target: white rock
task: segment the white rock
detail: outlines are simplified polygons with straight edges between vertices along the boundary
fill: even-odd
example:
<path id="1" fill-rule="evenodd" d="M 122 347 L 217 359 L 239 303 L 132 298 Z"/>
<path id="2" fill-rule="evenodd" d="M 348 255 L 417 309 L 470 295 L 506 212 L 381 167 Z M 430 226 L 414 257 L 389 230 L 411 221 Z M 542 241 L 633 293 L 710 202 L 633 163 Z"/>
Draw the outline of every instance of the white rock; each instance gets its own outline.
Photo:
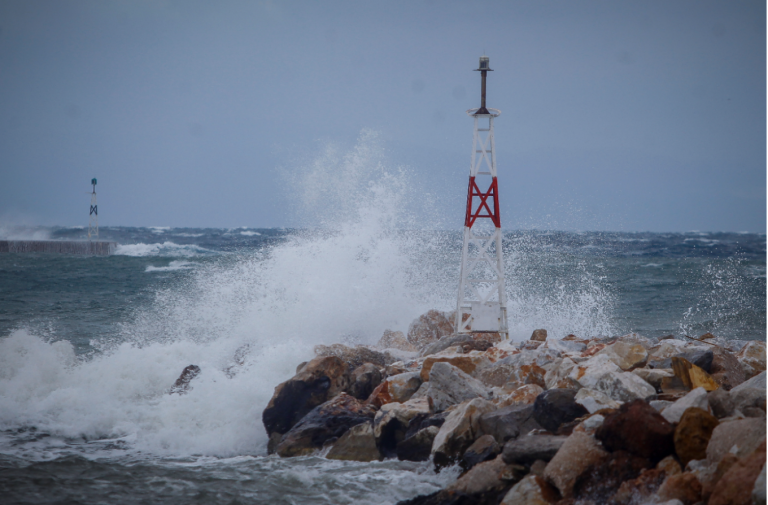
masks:
<path id="1" fill-rule="evenodd" d="M 449 413 L 433 441 L 432 452 L 433 456 L 438 455 L 439 460 L 441 456 L 443 461 L 453 459 L 460 455 L 474 441 L 478 434 L 480 418 L 483 414 L 493 411 L 497 407 L 492 403 L 479 397 L 459 405 Z"/>
<path id="2" fill-rule="evenodd" d="M 432 412 L 427 398 L 412 399 L 402 403 L 394 402 L 383 405 L 375 416 L 373 426 L 373 432 L 376 439 L 380 439 L 383 427 L 396 420 L 403 425 L 407 426 L 411 419 L 419 414 L 428 413 Z"/>
<path id="3" fill-rule="evenodd" d="M 649 354 L 652 358 L 657 360 L 675 356 L 686 351 L 687 350 L 686 346 L 687 342 L 675 339 L 669 339 L 667 340 L 663 340 L 659 346 L 650 350 L 649 349 Z"/>
<path id="4" fill-rule="evenodd" d="M 569 376 L 575 365 L 575 364 L 571 359 L 566 357 L 566 358 L 556 360 L 550 364 L 543 366 L 546 370 L 545 379 L 545 383 L 547 390 L 556 387 L 557 382 Z"/>
<path id="5" fill-rule="evenodd" d="M 744 389 L 753 388 L 759 388 L 766 389 L 766 372 L 764 371 L 759 374 L 746 381 L 739 385 L 735 387 L 730 391 L 731 395 L 740 391 Z"/>
<path id="6" fill-rule="evenodd" d="M 585 407 L 590 414 L 605 408 L 620 408 L 621 403 L 613 400 L 607 395 L 600 391 L 587 388 L 581 388 L 575 396 L 575 401 Z"/>
<path id="7" fill-rule="evenodd" d="M 617 341 L 629 343 L 634 344 L 639 344 L 643 346 L 646 350 L 657 344 L 659 341 L 655 338 L 647 338 L 636 333 L 632 333 L 618 337 Z"/>
<path id="8" fill-rule="evenodd" d="M 594 415 L 585 420 L 582 424 L 586 430 L 595 430 L 602 425 L 604 421 L 604 417 L 601 415 Z"/>
<path id="9" fill-rule="evenodd" d="M 586 349 L 586 344 L 580 342 L 569 340 L 562 340 L 548 339 L 546 342 L 547 348 L 557 351 L 561 353 L 580 353 Z"/>
<path id="10" fill-rule="evenodd" d="M 674 373 L 672 369 L 660 369 L 638 368 L 631 372 L 647 382 L 651 385 L 656 388 L 660 387 L 663 379 L 666 378 L 673 377 Z"/>
<path id="11" fill-rule="evenodd" d="M 426 394 L 433 400 L 433 404 L 436 411 L 442 411 L 451 406 L 473 398 L 481 397 L 486 399 L 491 397 L 491 391 L 483 383 L 467 374 L 458 368 L 446 362 L 437 362 L 432 366 L 429 376 L 429 386 Z"/>
<path id="12" fill-rule="evenodd" d="M 646 350 L 641 344 L 630 342 L 618 341 L 611 345 L 607 346 L 597 353 L 599 356 L 603 354 L 607 356 L 618 366 L 623 370 L 627 371 L 644 363 L 648 358 L 648 354 Z"/>
<path id="13" fill-rule="evenodd" d="M 534 474 L 529 474 L 512 487 L 505 496 L 500 505 L 548 505 L 550 502 L 544 498 L 544 494 Z"/>
<path id="14" fill-rule="evenodd" d="M 665 408 L 661 413 L 664 418 L 671 423 L 678 423 L 686 409 L 692 407 L 700 408 L 711 413 L 707 397 L 707 392 L 702 386 L 691 391 L 671 405 Z"/>
<path id="15" fill-rule="evenodd" d="M 768 465 L 763 465 L 763 468 L 755 483 L 754 488 L 752 494 L 753 503 L 756 505 L 766 505 L 766 466 Z"/>
<path id="16" fill-rule="evenodd" d="M 665 400 L 654 400 L 649 402 L 649 405 L 661 413 L 664 409 L 673 404 L 674 402 L 669 401 Z"/>
<path id="17" fill-rule="evenodd" d="M 621 370 L 607 355 L 597 355 L 574 366 L 569 375 L 570 378 L 575 380 L 585 387 L 594 389 L 596 384 L 600 377 L 609 372 L 621 372 Z"/>
<path id="18" fill-rule="evenodd" d="M 622 402 L 626 402 L 638 399 L 644 399 L 656 393 L 655 389 L 649 384 L 637 376 L 629 372 L 609 372 L 602 375 L 596 382 L 593 389 L 603 392 L 609 397 L 614 400 Z"/>

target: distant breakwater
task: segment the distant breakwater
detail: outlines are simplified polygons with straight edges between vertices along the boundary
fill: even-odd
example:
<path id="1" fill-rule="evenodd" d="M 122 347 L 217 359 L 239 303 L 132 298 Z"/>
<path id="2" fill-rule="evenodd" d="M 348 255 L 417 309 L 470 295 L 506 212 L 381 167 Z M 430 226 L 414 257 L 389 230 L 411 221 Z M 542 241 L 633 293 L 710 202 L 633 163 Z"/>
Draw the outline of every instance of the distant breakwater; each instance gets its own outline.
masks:
<path id="1" fill-rule="evenodd" d="M 0 253 L 52 253 L 67 254 L 90 255 L 109 255 L 114 253 L 117 246 L 117 242 L 102 241 L 71 241 L 49 240 L 0 240 Z"/>

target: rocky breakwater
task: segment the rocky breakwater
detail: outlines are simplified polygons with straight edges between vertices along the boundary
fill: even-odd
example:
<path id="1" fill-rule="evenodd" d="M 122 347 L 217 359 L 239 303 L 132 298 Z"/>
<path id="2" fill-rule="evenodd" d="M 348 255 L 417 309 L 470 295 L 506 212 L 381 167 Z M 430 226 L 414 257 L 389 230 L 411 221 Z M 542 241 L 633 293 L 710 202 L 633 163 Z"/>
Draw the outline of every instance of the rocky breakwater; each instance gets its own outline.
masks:
<path id="1" fill-rule="evenodd" d="M 277 386 L 273 397 L 262 416 L 270 438 L 269 451 L 285 457 L 317 453 L 333 459 L 368 461 L 390 458 L 431 462 L 437 470 L 459 464 L 464 473 L 442 491 L 400 502 L 404 504 L 655 504 L 765 504 L 766 367 L 765 342 L 726 340 L 707 334 L 696 339 L 648 338 L 635 334 L 613 337 L 553 339 L 537 329 L 530 340 L 514 344 L 491 334 L 454 335 L 451 315 L 431 310 L 412 324 L 407 335 L 387 331 L 376 347 L 318 346 L 316 358 L 300 366 L 295 377 Z"/>

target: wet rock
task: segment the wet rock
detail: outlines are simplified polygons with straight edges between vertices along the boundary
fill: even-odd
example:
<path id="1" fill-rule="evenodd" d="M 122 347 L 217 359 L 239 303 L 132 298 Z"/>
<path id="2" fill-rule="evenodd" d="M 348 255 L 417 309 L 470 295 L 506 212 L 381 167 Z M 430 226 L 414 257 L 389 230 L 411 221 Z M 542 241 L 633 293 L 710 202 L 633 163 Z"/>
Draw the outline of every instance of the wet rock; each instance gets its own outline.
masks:
<path id="1" fill-rule="evenodd" d="M 562 340 L 548 339 L 546 344 L 548 348 L 557 351 L 561 353 L 580 353 L 586 349 L 586 345 L 580 342 L 572 340 Z"/>
<path id="2" fill-rule="evenodd" d="M 449 320 L 449 314 L 435 310 L 430 310 L 422 315 L 410 324 L 407 335 L 407 340 L 418 349 L 422 349 L 426 346 L 444 337 L 454 334 L 454 325 L 453 321 Z"/>
<path id="3" fill-rule="evenodd" d="M 574 398 L 576 402 L 584 407 L 590 414 L 606 408 L 612 409 L 616 409 L 620 407 L 620 403 L 613 400 L 605 394 L 599 391 L 586 388 L 581 388 L 576 394 Z"/>
<path id="4" fill-rule="evenodd" d="M 439 426 L 429 426 L 418 431 L 397 444 L 396 451 L 397 458 L 400 460 L 415 461 L 427 461 L 430 456 L 433 443 L 436 436 L 439 431 Z"/>
<path id="5" fill-rule="evenodd" d="M 730 397 L 734 404 L 736 409 L 741 411 L 746 414 L 746 410 L 753 407 L 760 409 L 765 413 L 766 407 L 766 389 L 760 388 L 741 388 L 741 389 L 730 391 Z"/>
<path id="6" fill-rule="evenodd" d="M 741 364 L 747 379 L 752 377 L 761 372 L 766 370 L 766 342 L 754 340 L 748 343 L 741 349 L 737 355 L 737 359 Z"/>
<path id="7" fill-rule="evenodd" d="M 432 413 L 428 399 L 415 399 L 401 404 L 394 402 L 385 405 L 376 413 L 373 424 L 373 432 L 379 449 L 385 457 L 395 457 L 397 445 L 405 439 L 411 420 L 420 415 L 427 415 Z"/>
<path id="8" fill-rule="evenodd" d="M 671 357 L 673 371 L 677 377 L 681 379 L 686 389 L 690 390 L 702 387 L 707 391 L 711 391 L 718 389 L 719 385 L 713 378 L 702 369 L 691 363 L 683 358 Z"/>
<path id="9" fill-rule="evenodd" d="M 180 375 L 170 389 L 168 394 L 177 394 L 182 395 L 188 392 L 190 388 L 190 382 L 200 374 L 201 370 L 197 365 L 190 365 L 185 367 Z"/>
<path id="10" fill-rule="evenodd" d="M 313 409 L 285 434 L 277 448 L 277 453 L 283 457 L 289 457 L 310 454 L 323 446 L 325 442 L 333 438 L 339 438 L 352 427 L 367 422 L 372 421 L 375 414 L 374 408 L 359 401 L 346 393 L 342 393 L 337 396 Z"/>
<path id="11" fill-rule="evenodd" d="M 490 365 L 489 361 L 485 357 L 459 354 L 441 355 L 427 357 L 423 362 L 420 374 L 421 380 L 425 382 L 429 380 L 432 367 L 438 363 L 447 363 L 459 369 L 468 375 L 473 375 L 477 369 Z"/>
<path id="12" fill-rule="evenodd" d="M 644 346 L 622 341 L 618 341 L 613 344 L 606 347 L 597 353 L 606 356 L 614 362 L 618 367 L 624 371 L 628 371 L 643 365 L 648 360 L 648 353 Z"/>
<path id="13" fill-rule="evenodd" d="M 451 406 L 473 398 L 490 398 L 490 390 L 481 383 L 461 370 L 447 362 L 437 362 L 431 368 L 429 378 L 429 384 L 426 394 L 432 401 L 436 411 L 441 411 Z"/>
<path id="14" fill-rule="evenodd" d="M 378 366 L 383 367 L 397 361 L 394 357 L 389 354 L 376 351 L 364 346 L 349 347 L 342 344 L 333 344 L 329 346 L 320 345 L 315 346 L 314 351 L 317 357 L 325 357 L 334 356 L 339 358 L 348 365 L 350 370 L 353 370 L 365 363 L 371 363 Z"/>
<path id="15" fill-rule="evenodd" d="M 392 348 L 408 352 L 417 352 L 418 350 L 415 346 L 408 341 L 402 332 L 398 331 L 385 330 L 383 335 L 377 344 L 377 347 L 384 349 Z"/>
<path id="16" fill-rule="evenodd" d="M 754 505 L 766 505 L 766 467 L 767 465 L 763 465 L 763 468 L 755 482 L 754 487 L 752 493 L 752 498 Z"/>
<path id="17" fill-rule="evenodd" d="M 707 411 L 695 407 L 691 407 L 686 410 L 681 418 L 679 423 L 675 430 L 674 439 L 675 451 L 683 466 L 687 465 L 689 461 L 694 460 L 706 459 L 706 449 L 713 431 L 718 424 L 717 419 Z"/>
<path id="18" fill-rule="evenodd" d="M 472 335 L 468 334 L 455 334 L 450 336 L 444 337 L 424 347 L 421 352 L 421 356 L 427 356 L 436 354 L 449 348 L 471 342 L 473 341 Z"/>
<path id="19" fill-rule="evenodd" d="M 545 329 L 538 329 L 534 330 L 529 340 L 534 341 L 545 342 L 547 339 L 547 330 Z"/>
<path id="20" fill-rule="evenodd" d="M 668 422 L 673 423 L 679 422 L 683 414 L 688 408 L 695 407 L 710 412 L 707 396 L 707 391 L 701 387 L 693 390 L 663 410 L 661 414 Z"/>
<path id="21" fill-rule="evenodd" d="M 516 438 L 520 435 L 524 435 L 535 429 L 541 429 L 541 427 L 535 420 L 533 415 L 534 411 L 534 405 L 513 405 L 496 410 L 482 415 L 479 420 L 480 432 L 486 434 L 493 436 L 496 441 L 502 445 L 509 440 Z"/>
<path id="22" fill-rule="evenodd" d="M 504 461 L 510 464 L 530 465 L 538 460 L 549 462 L 559 450 L 568 437 L 564 436 L 544 435 L 527 435 L 509 441 L 504 444 L 503 453 Z"/>
<path id="23" fill-rule="evenodd" d="M 667 477 L 657 492 L 657 496 L 660 501 L 675 500 L 679 500 L 685 505 L 692 505 L 700 501 L 702 488 L 701 484 L 693 473 L 686 472 Z"/>
<path id="24" fill-rule="evenodd" d="M 582 474 L 573 487 L 573 496 L 582 500 L 590 500 L 595 503 L 607 503 L 612 496 L 617 492 L 624 481 L 636 479 L 643 470 L 652 466 L 649 460 L 636 456 L 624 451 L 617 451 L 598 461 L 598 462 Z"/>
<path id="25" fill-rule="evenodd" d="M 479 463 L 495 459 L 501 453 L 501 448 L 492 435 L 482 435 L 474 441 L 464 453 L 460 461 L 460 465 L 464 470 L 468 470 Z"/>
<path id="26" fill-rule="evenodd" d="M 340 358 L 333 356 L 312 359 L 297 375 L 276 387 L 273 396 L 263 413 L 262 420 L 267 432 L 271 436 L 275 432 L 283 434 L 287 432 L 307 414 L 313 409 L 339 393 L 348 389 L 350 378 L 348 366 Z"/>
<path id="27" fill-rule="evenodd" d="M 631 372 L 649 383 L 656 391 L 661 391 L 662 387 L 662 381 L 666 378 L 674 377 L 674 372 L 670 369 L 665 369 L 637 368 Z"/>
<path id="28" fill-rule="evenodd" d="M 716 347 L 712 349 L 713 355 L 713 361 L 711 367 L 710 374 L 715 381 L 722 387 L 729 390 L 744 382 L 746 378 L 744 370 L 736 357 L 728 351 L 720 347 Z"/>
<path id="29" fill-rule="evenodd" d="M 439 428 L 443 425 L 448 414 L 448 412 L 440 412 L 442 413 L 423 414 L 419 414 L 410 421 L 408 429 L 406 433 L 406 438 L 408 438 L 425 428 L 433 426 Z"/>
<path id="30" fill-rule="evenodd" d="M 497 404 L 499 408 L 514 405 L 532 405 L 540 394 L 544 392 L 544 389 L 540 386 L 536 384 L 528 384 L 517 388 L 505 397 L 501 398 Z"/>
<path id="31" fill-rule="evenodd" d="M 730 394 L 722 388 L 718 388 L 718 389 L 707 394 L 707 399 L 714 416 L 719 419 L 730 416 L 734 413 L 735 408 L 735 404 L 731 398 Z"/>
<path id="32" fill-rule="evenodd" d="M 544 472 L 545 478 L 554 484 L 564 498 L 571 497 L 574 486 L 582 474 L 606 458 L 608 454 L 593 437 L 582 433 L 576 432 L 567 438 L 559 450 L 548 464 Z"/>
<path id="33" fill-rule="evenodd" d="M 641 503 L 658 503 L 650 500 L 664 481 L 668 475 L 662 470 L 655 469 L 643 472 L 635 479 L 624 481 L 609 502 L 612 505 L 635 505 Z M 665 505 L 681 505 L 679 501 L 677 504 L 671 503 Z"/>
<path id="34" fill-rule="evenodd" d="M 511 488 L 507 493 L 501 503 L 503 505 L 549 505 L 560 499 L 559 493 L 541 477 L 533 474 L 529 474 Z"/>
<path id="35" fill-rule="evenodd" d="M 326 457 L 329 459 L 359 461 L 367 462 L 381 460 L 382 456 L 378 449 L 374 435 L 372 422 L 365 422 L 352 427 L 338 439 L 331 448 Z"/>
<path id="36" fill-rule="evenodd" d="M 492 497 L 496 498 L 494 503 L 499 500 L 495 497 L 501 498 L 501 493 L 505 493 L 512 485 L 522 479 L 526 472 L 524 468 L 506 464 L 500 456 L 494 459 L 477 464 L 455 482 L 444 489 L 449 493 L 453 493 L 477 497 L 478 501 Z"/>
<path id="37" fill-rule="evenodd" d="M 766 427 L 765 420 L 749 418 L 720 423 L 713 431 L 707 449 L 707 460 L 711 463 L 717 463 L 727 454 L 731 452 L 739 457 L 745 456 L 753 452 L 759 445 L 766 435 Z"/>
<path id="38" fill-rule="evenodd" d="M 569 389 L 551 389 L 539 395 L 534 403 L 533 419 L 544 428 L 553 433 L 557 432 L 558 428 L 562 425 L 570 422 L 589 413 L 586 409 L 575 401 L 576 391 Z"/>
<path id="39" fill-rule="evenodd" d="M 348 393 L 357 398 L 363 400 L 367 399 L 375 388 L 382 382 L 382 374 L 378 367 L 370 363 L 365 363 L 351 372 L 351 383 Z"/>
<path id="40" fill-rule="evenodd" d="M 494 405 L 486 400 L 478 398 L 459 404 L 453 411 L 449 413 L 434 440 L 432 449 L 433 461 L 438 468 L 448 465 L 456 461 L 478 436 L 479 432 L 479 420 L 482 415 L 495 409 Z"/>
<path id="41" fill-rule="evenodd" d="M 603 443 L 604 447 L 610 451 L 624 450 L 630 453 L 656 462 L 673 453 L 674 447 L 674 427 L 653 408 L 642 400 L 635 400 L 621 406 L 617 412 L 607 415 L 601 427 L 596 430 L 595 437 Z"/>

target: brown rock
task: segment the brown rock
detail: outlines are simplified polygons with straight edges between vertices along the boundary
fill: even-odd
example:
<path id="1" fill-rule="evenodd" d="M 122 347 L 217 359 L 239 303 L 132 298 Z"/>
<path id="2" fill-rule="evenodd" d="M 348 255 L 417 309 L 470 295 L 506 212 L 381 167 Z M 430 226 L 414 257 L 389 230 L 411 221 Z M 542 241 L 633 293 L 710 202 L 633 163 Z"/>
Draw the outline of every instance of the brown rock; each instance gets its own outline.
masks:
<path id="1" fill-rule="evenodd" d="M 766 443 L 764 439 L 756 450 L 750 455 L 735 462 L 727 471 L 715 486 L 708 505 L 752 505 L 752 492 L 756 481 L 766 462 Z"/>
<path id="2" fill-rule="evenodd" d="M 645 503 L 653 495 L 654 495 L 668 475 L 662 470 L 654 469 L 642 472 L 636 479 L 624 481 L 620 486 L 618 490 L 608 502 L 612 505 L 634 505 L 638 503 Z"/>
<path id="3" fill-rule="evenodd" d="M 389 381 L 385 380 L 375 388 L 366 400 L 366 403 L 372 406 L 377 409 L 381 407 L 386 404 L 390 403 L 394 401 L 389 391 Z"/>
<path id="4" fill-rule="evenodd" d="M 449 320 L 448 314 L 435 310 L 430 310 L 412 322 L 408 330 L 407 339 L 410 343 L 418 349 L 421 349 L 427 345 L 453 333 L 454 329 L 453 321 Z"/>
<path id="5" fill-rule="evenodd" d="M 547 330 L 545 329 L 537 329 L 535 330 L 534 330 L 530 338 L 530 340 L 535 341 L 545 342 L 547 339 Z"/>
<path id="6" fill-rule="evenodd" d="M 364 400 L 368 398 L 372 392 L 382 381 L 382 376 L 381 372 L 377 366 L 370 363 L 365 363 L 352 371 L 350 381 L 349 394 L 359 399 Z"/>
<path id="7" fill-rule="evenodd" d="M 702 386 L 707 392 L 717 390 L 719 385 L 709 374 L 699 367 L 691 363 L 686 359 L 678 357 L 672 357 L 671 360 L 673 370 L 676 376 L 680 378 L 685 385 L 686 389 L 691 390 Z"/>
<path id="8" fill-rule="evenodd" d="M 541 477 L 532 472 L 511 488 L 507 493 L 501 503 L 501 505 L 549 505 L 556 502 L 560 499 L 559 493 Z"/>
<path id="9" fill-rule="evenodd" d="M 363 346 L 349 347 L 342 344 L 333 344 L 329 346 L 321 345 L 315 346 L 314 351 L 317 357 L 321 357 L 336 356 L 346 363 L 352 371 L 365 363 L 371 363 L 383 367 L 396 361 L 390 354 L 378 352 Z"/>
<path id="10" fill-rule="evenodd" d="M 524 467 L 516 465 L 507 465 L 500 456 L 490 461 L 486 461 L 478 464 L 472 468 L 455 482 L 446 488 L 446 492 L 466 495 L 497 494 L 521 479 L 527 473 Z"/>
<path id="11" fill-rule="evenodd" d="M 262 414 L 262 421 L 270 437 L 274 432 L 285 434 L 309 412 L 316 407 L 339 393 L 348 389 L 350 381 L 349 366 L 336 356 L 316 358 L 310 361 L 297 375 L 276 387 L 273 396 Z"/>
<path id="12" fill-rule="evenodd" d="M 410 343 L 401 331 L 397 331 L 385 330 L 383 335 L 377 344 L 377 347 L 385 349 L 388 348 L 392 348 L 410 352 L 417 352 L 418 350 L 414 345 Z"/>
<path id="13" fill-rule="evenodd" d="M 713 334 L 709 332 L 708 332 L 704 334 L 700 336 L 699 335 L 699 340 L 716 339 L 717 337 Z"/>
<path id="14" fill-rule="evenodd" d="M 487 364 L 487 359 L 480 356 L 454 355 L 448 356 L 430 356 L 425 359 L 421 368 L 420 377 L 423 382 L 428 381 L 431 369 L 434 364 L 440 362 L 446 362 L 458 368 L 464 372 L 470 375 L 480 366 Z"/>
<path id="15" fill-rule="evenodd" d="M 730 352 L 720 347 L 712 347 L 713 359 L 710 374 L 715 381 L 722 387 L 729 390 L 737 386 L 746 380 L 745 373 L 737 358 Z"/>
<path id="16" fill-rule="evenodd" d="M 583 433 L 577 432 L 569 436 L 559 450 L 548 464 L 544 473 L 546 478 L 556 486 L 564 498 L 568 498 L 572 496 L 574 485 L 585 472 L 606 458 L 608 454 L 595 439 Z"/>
<path id="17" fill-rule="evenodd" d="M 375 409 L 342 392 L 331 400 L 313 409 L 285 434 L 277 448 L 277 453 L 283 457 L 290 457 L 310 454 L 324 445 L 329 440 L 340 437 L 352 427 L 373 420 Z"/>
<path id="18" fill-rule="evenodd" d="M 656 469 L 664 472 L 667 476 L 682 473 L 682 469 L 675 457 L 671 455 L 664 458 L 657 464 Z"/>
<path id="19" fill-rule="evenodd" d="M 493 411 L 496 407 L 491 403 L 479 397 L 462 403 L 449 413 L 435 438 L 432 448 L 433 461 L 438 468 L 448 465 L 456 461 L 477 437 L 480 431 L 480 418 L 483 414 Z"/>
<path id="20" fill-rule="evenodd" d="M 692 407 L 686 410 L 675 430 L 674 437 L 675 451 L 683 467 L 687 465 L 689 461 L 696 460 L 705 459 L 707 446 L 715 427 L 719 424 L 716 418 L 703 409 Z"/>
<path id="21" fill-rule="evenodd" d="M 461 467 L 467 470 L 482 462 L 494 459 L 501 453 L 501 448 L 492 435 L 482 435 L 474 441 L 464 453 L 460 461 Z"/>
<path id="22" fill-rule="evenodd" d="M 190 365 L 185 367 L 180 375 L 170 389 L 168 394 L 177 394 L 182 395 L 187 393 L 190 388 L 189 383 L 200 374 L 201 370 L 197 365 Z"/>
<path id="23" fill-rule="evenodd" d="M 338 439 L 331 448 L 326 457 L 330 459 L 356 461 L 362 461 L 364 462 L 382 460 L 382 457 L 377 446 L 373 431 L 372 423 L 365 422 L 351 428 Z"/>
<path id="24" fill-rule="evenodd" d="M 707 503 L 717 484 L 723 476 L 735 463 L 739 461 L 739 458 L 733 454 L 727 453 L 720 461 L 717 465 L 715 471 L 709 474 L 708 478 L 702 483 L 702 500 Z"/>
<path id="25" fill-rule="evenodd" d="M 578 499 L 589 500 L 595 503 L 605 503 L 616 493 L 623 482 L 637 478 L 642 470 L 649 468 L 651 464 L 649 460 L 632 455 L 624 451 L 616 451 L 595 465 L 583 474 L 575 484 L 573 490 L 573 496 Z"/>
<path id="26" fill-rule="evenodd" d="M 668 476 L 657 492 L 658 498 L 662 501 L 667 501 L 675 499 L 679 500 L 685 505 L 693 505 L 701 500 L 701 496 L 702 486 L 694 474 L 689 472 Z"/>
<path id="27" fill-rule="evenodd" d="M 462 352 L 466 354 L 472 351 L 479 351 L 483 352 L 493 347 L 493 343 L 487 340 L 482 339 L 480 340 L 475 340 L 469 341 L 459 345 Z"/>
<path id="28" fill-rule="evenodd" d="M 642 400 L 635 400 L 622 405 L 616 413 L 607 415 L 603 423 L 594 434 L 609 451 L 624 450 L 636 455 L 657 462 L 674 451 L 674 427 L 652 407 Z"/>

